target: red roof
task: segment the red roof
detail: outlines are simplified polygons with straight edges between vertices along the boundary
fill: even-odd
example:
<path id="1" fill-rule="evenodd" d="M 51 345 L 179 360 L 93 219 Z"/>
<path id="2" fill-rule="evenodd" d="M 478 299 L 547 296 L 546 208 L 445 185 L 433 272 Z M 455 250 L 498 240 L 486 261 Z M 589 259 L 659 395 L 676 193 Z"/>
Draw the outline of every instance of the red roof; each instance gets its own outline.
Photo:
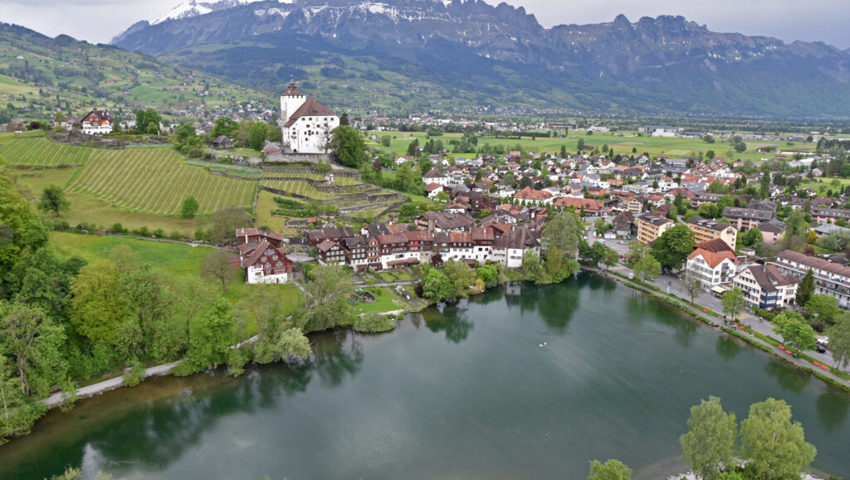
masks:
<path id="1" fill-rule="evenodd" d="M 717 253 L 699 248 L 688 256 L 689 260 L 701 255 L 708 265 L 713 269 L 723 261 L 727 259 L 731 260 L 735 264 L 737 264 L 737 258 L 733 252 L 723 251 Z"/>

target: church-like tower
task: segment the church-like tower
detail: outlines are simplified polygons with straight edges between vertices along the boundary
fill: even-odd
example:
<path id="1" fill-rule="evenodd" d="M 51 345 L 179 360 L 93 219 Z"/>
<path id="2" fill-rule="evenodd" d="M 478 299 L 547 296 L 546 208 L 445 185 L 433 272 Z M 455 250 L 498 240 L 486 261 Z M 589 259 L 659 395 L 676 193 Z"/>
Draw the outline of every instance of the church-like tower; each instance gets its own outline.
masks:
<path id="1" fill-rule="evenodd" d="M 281 115 L 282 125 L 286 124 L 294 113 L 306 102 L 307 98 L 302 92 L 298 91 L 295 82 L 291 80 L 288 90 L 281 95 Z"/>

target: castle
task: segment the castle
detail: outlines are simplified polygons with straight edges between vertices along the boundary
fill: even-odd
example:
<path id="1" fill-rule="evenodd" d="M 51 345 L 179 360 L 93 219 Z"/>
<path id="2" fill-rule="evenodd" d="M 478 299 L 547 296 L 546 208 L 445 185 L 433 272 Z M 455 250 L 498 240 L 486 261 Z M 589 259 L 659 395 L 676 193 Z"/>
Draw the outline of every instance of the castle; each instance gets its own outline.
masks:
<path id="1" fill-rule="evenodd" d="M 282 142 L 284 151 L 294 153 L 317 154 L 326 154 L 330 149 L 330 145 L 333 130 L 340 125 L 340 118 L 313 98 L 309 98 L 298 90 L 295 83 L 291 82 L 287 91 L 281 95 Z"/>

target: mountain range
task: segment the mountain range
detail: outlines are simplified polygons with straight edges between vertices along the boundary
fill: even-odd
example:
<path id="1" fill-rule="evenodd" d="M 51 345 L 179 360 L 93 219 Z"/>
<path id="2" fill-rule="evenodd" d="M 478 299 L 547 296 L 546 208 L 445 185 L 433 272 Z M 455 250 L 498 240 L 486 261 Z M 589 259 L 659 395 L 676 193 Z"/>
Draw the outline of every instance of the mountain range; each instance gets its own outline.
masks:
<path id="1" fill-rule="evenodd" d="M 140 21 L 111 41 L 120 48 L 151 54 L 168 62 L 225 76 L 252 87 L 281 91 L 293 76 L 312 90 L 311 94 L 337 106 L 363 111 L 446 110 L 491 112 L 530 109 L 642 114 L 688 113 L 693 114 L 792 117 L 847 117 L 850 105 L 850 52 L 818 42 L 784 42 L 774 38 L 715 32 L 679 16 L 644 17 L 634 23 L 621 14 L 608 24 L 542 26 L 533 15 L 507 4 L 492 5 L 478 0 L 388 0 L 364 2 L 359 0 L 301 0 L 279 1 L 228 0 L 207 2 L 189 0 L 153 23 Z"/>

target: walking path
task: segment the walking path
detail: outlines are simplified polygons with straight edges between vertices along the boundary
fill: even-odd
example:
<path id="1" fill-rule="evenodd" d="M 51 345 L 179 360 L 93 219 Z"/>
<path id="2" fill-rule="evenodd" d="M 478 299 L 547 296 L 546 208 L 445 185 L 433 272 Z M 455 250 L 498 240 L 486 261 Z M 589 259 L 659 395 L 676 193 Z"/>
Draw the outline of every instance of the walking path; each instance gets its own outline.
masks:
<path id="1" fill-rule="evenodd" d="M 827 365 L 829 370 L 824 370 L 804 359 L 785 354 L 781 354 L 778 348 L 765 342 L 746 330 L 741 330 L 740 333 L 749 337 L 751 341 L 763 345 L 786 360 L 802 368 L 814 370 L 836 382 L 850 388 L 850 382 L 833 374 L 834 362 L 830 354 L 823 354 L 813 351 L 806 351 L 805 354 L 814 359 L 820 364 Z M 690 297 L 685 293 L 678 279 L 671 275 L 663 275 L 651 283 L 663 292 L 654 291 L 636 284 L 641 291 L 655 295 L 666 296 L 672 300 L 681 301 L 688 301 Z M 696 313 L 709 323 L 717 327 L 722 323 L 723 317 L 715 317 L 711 312 L 716 312 L 722 316 L 722 302 L 709 293 L 703 293 L 694 299 L 693 303 L 709 311 Z M 746 313 L 738 316 L 737 322 L 745 327 L 749 326 L 754 330 L 780 343 L 784 342 L 782 338 L 774 332 L 769 322 L 759 317 Z M 632 278 L 633 274 L 632 270 L 621 265 L 610 268 L 610 271 Z M 607 272 L 601 270 L 589 269 L 604 274 Z M 613 276 L 615 280 L 622 281 L 619 277 Z"/>
<path id="2" fill-rule="evenodd" d="M 116 389 L 122 386 L 124 382 L 123 376 L 119 376 L 94 384 L 77 389 L 76 394 L 76 398 L 85 398 L 94 396 L 110 390 Z M 178 361 L 170 363 L 156 366 L 146 369 L 144 377 L 159 376 L 166 375 L 176 367 L 182 361 Z M 66 392 L 59 392 L 42 401 L 50 408 L 63 404 L 67 396 Z"/>

